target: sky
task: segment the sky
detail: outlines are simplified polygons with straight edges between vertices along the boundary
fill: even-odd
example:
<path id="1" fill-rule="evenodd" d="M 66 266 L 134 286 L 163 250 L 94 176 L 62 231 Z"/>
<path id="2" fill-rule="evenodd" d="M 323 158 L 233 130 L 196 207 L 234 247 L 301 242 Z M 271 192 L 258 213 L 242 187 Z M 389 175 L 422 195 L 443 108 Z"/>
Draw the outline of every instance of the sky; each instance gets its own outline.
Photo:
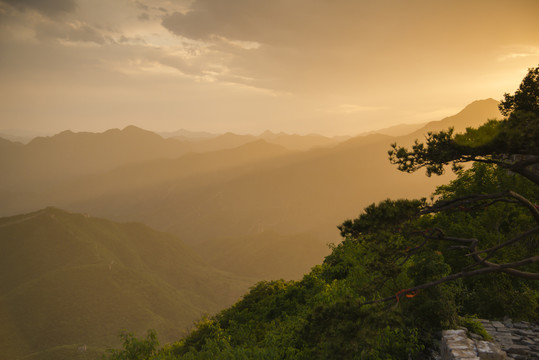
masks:
<path id="1" fill-rule="evenodd" d="M 180 129 L 218 133 L 228 132 L 257 134 L 267 130 L 300 134 L 351 135 L 399 124 L 432 121 L 454 114 L 472 101 L 487 98 L 502 99 L 504 92 L 514 92 L 529 68 L 539 66 L 539 0 L 132 0 L 0 0 L 0 129 L 52 134 L 65 130 L 98 132 L 133 125 L 155 131 L 172 131 Z"/>

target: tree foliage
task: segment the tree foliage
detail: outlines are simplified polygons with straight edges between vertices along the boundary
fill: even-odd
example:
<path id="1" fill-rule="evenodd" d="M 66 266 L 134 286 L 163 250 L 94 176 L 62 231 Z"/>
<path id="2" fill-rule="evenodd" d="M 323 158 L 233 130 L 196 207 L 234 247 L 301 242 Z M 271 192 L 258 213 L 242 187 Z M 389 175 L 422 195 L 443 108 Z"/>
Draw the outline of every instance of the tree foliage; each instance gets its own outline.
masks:
<path id="1" fill-rule="evenodd" d="M 134 334 L 124 331 L 120 332 L 120 337 L 122 340 L 123 348 L 119 350 L 109 350 L 110 355 L 107 359 L 112 360 L 144 360 L 152 358 L 158 353 L 158 347 L 159 343 L 157 339 L 157 333 L 153 330 L 148 330 L 146 339 L 139 339 L 134 336 Z"/>
<path id="2" fill-rule="evenodd" d="M 520 85 L 513 95 L 506 93 L 500 104 L 500 110 L 506 117 L 515 111 L 521 111 L 535 113 L 535 114 L 539 113 L 539 88 L 537 85 L 539 82 L 539 67 L 530 69 L 529 69 L 529 70 Z"/>

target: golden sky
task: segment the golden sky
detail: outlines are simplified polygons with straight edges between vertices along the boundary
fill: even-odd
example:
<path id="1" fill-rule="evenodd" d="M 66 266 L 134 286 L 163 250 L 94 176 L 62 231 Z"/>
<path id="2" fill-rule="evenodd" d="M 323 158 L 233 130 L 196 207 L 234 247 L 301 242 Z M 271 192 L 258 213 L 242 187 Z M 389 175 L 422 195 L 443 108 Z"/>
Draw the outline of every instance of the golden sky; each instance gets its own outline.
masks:
<path id="1" fill-rule="evenodd" d="M 0 0 L 0 129 L 18 129 L 52 133 L 68 129 L 76 131 L 100 131 L 132 124 L 149 130 L 168 131 L 181 129 L 258 134 L 266 129 L 304 134 L 351 135 L 396 124 L 437 120 L 455 113 L 472 101 L 492 97 L 500 100 L 505 92 L 514 92 L 529 67 L 539 66 L 539 0 L 185 0 Z"/>

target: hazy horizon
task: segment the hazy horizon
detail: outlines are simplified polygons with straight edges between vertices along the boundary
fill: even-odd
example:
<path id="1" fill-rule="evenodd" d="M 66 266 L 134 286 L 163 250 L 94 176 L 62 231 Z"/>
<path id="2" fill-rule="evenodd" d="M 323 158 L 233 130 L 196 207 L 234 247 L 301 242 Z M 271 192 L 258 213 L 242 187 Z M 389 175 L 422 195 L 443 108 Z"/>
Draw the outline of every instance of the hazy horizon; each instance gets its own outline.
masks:
<path id="1" fill-rule="evenodd" d="M 150 129 L 131 124 L 126 125 L 122 127 L 114 127 L 90 130 L 88 131 L 83 130 L 79 131 L 71 129 L 63 129 L 59 131 L 52 131 L 48 132 L 18 129 L 17 128 L 5 129 L 0 128 L 0 137 L 4 136 L 5 139 L 13 141 L 21 141 L 25 143 L 37 137 L 51 137 L 59 134 L 63 132 L 102 134 L 110 130 L 118 130 L 122 131 L 129 127 L 133 126 L 159 135 L 164 138 L 178 136 L 182 132 L 186 139 L 207 139 L 217 137 L 228 134 L 243 136 L 251 136 L 259 138 L 263 138 L 268 132 L 275 135 L 298 135 L 303 137 L 314 136 L 322 136 L 330 138 L 341 138 L 345 139 L 354 137 L 367 135 L 379 132 L 384 135 L 386 130 L 393 130 L 400 134 L 405 135 L 414 131 L 431 122 L 436 122 L 455 115 L 471 104 L 477 102 L 485 101 L 491 99 L 480 99 L 466 105 L 454 113 L 442 118 L 426 120 L 421 122 L 413 123 L 401 123 L 395 124 L 385 127 L 375 127 L 370 130 L 354 134 L 326 135 L 319 133 L 297 133 L 281 131 L 273 131 L 269 129 L 254 133 L 239 133 L 226 130 L 221 132 L 215 132 L 182 128 L 170 131 Z M 392 135 L 393 131 L 390 131 L 385 134 Z"/>
<path id="2" fill-rule="evenodd" d="M 400 124 L 412 124 L 440 119 L 453 114 L 474 100 L 490 98 L 500 100 L 505 92 L 515 91 L 527 69 L 539 64 L 539 2 L 530 0 L 505 1 L 436 1 L 416 0 L 404 3 L 394 0 L 379 2 L 357 1 L 274 1 L 158 0 L 52 0 L 48 2 L 0 0 L 0 77 L 0 129 L 14 129 L 50 134 L 65 130 L 98 132 L 131 125 L 158 132 L 182 129 L 219 133 L 258 134 L 266 130 L 299 134 L 352 135 Z"/>

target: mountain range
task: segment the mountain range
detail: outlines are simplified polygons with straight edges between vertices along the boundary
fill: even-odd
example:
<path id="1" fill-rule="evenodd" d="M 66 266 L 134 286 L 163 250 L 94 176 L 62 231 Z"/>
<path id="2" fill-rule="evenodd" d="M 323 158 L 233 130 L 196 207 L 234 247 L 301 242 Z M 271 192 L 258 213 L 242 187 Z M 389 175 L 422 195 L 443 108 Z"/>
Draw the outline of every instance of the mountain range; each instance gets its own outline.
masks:
<path id="1" fill-rule="evenodd" d="M 77 347 L 85 345 L 97 355 L 104 347 L 117 345 L 117 333 L 122 327 L 137 332 L 156 327 L 164 340 L 176 338 L 205 312 L 212 313 L 232 303 L 251 285 L 259 280 L 299 278 L 329 253 L 328 243 L 341 241 L 336 226 L 348 218 L 354 218 L 366 205 L 386 199 L 427 197 L 439 185 L 451 180 L 452 174 L 430 178 L 421 173 L 407 174 L 399 172 L 386 158 L 391 143 L 409 145 L 429 132 L 454 127 L 458 132 L 500 116 L 495 99 L 472 102 L 456 115 L 426 124 L 410 133 L 398 136 L 390 135 L 406 130 L 402 126 L 348 139 L 266 133 L 259 136 L 199 134 L 188 139 L 167 138 L 133 126 L 99 133 L 76 133 L 68 131 L 49 137 L 36 138 L 26 144 L 0 139 L 0 200 L 0 243 L 0 348 L 9 350 L 9 358 L 50 359 L 72 358 Z"/>
<path id="2" fill-rule="evenodd" d="M 386 198 L 408 198 L 429 196 L 436 186 L 446 182 L 452 175 L 429 178 L 420 173 L 410 174 L 401 173 L 386 159 L 390 143 L 409 144 L 429 131 L 443 130 L 452 125 L 457 131 L 484 123 L 488 118 L 500 117 L 495 99 L 472 102 L 456 115 L 427 124 L 410 134 L 398 137 L 374 134 L 352 138 L 333 146 L 320 147 L 305 151 L 295 151 L 259 138 L 232 148 L 173 156 L 174 151 L 181 153 L 185 144 L 134 127 L 97 134 L 63 133 L 51 138 L 36 139 L 24 147 L 37 146 L 40 142 L 49 144 L 56 152 L 41 150 L 41 154 L 48 153 L 48 163 L 67 168 L 72 172 L 80 166 L 79 176 L 68 176 L 46 187 L 41 186 L 46 181 L 36 172 L 30 181 L 34 184 L 24 188 L 26 174 L 15 164 L 4 169 L 19 185 L 18 192 L 4 185 L 1 195 L 3 215 L 36 210 L 51 205 L 118 221 L 138 221 L 174 234 L 209 258 L 218 258 L 219 248 L 224 244 L 235 251 L 239 262 L 252 261 L 254 253 L 264 258 L 266 243 L 273 238 L 288 239 L 289 250 L 272 263 L 260 261 L 266 268 L 258 270 L 268 278 L 272 272 L 286 278 L 298 278 L 328 252 L 327 243 L 340 241 L 335 227 L 347 218 L 355 217 L 363 207 Z M 311 238 L 310 255 L 305 255 L 305 266 L 290 266 L 288 271 L 283 271 L 282 263 L 287 260 L 296 265 L 297 254 L 303 253 L 305 235 Z M 116 150 L 104 140 L 114 136 L 121 140 Z M 261 248 L 248 250 L 240 243 L 249 241 Z M 224 134 L 218 141 L 238 139 L 236 134 Z M 239 267 L 231 268 L 221 261 L 218 265 L 228 271 L 239 271 Z M 95 154 L 87 154 L 81 149 L 101 149 Z M 124 163 L 111 169 L 113 163 L 119 163 L 123 155 Z M 136 143 L 137 148 L 130 152 L 128 144 Z M 102 169 L 91 174 L 81 174 L 97 168 Z M 3 151 L 3 158 L 11 158 L 8 151 Z M 249 270 L 237 275 L 250 276 Z M 139 158 L 140 149 L 144 149 L 145 155 Z M 108 157 L 105 151 L 117 151 Z M 267 138 L 278 135 L 266 133 Z M 63 171 L 55 170 L 56 176 Z M 85 167 L 88 162 L 95 165 Z"/>

